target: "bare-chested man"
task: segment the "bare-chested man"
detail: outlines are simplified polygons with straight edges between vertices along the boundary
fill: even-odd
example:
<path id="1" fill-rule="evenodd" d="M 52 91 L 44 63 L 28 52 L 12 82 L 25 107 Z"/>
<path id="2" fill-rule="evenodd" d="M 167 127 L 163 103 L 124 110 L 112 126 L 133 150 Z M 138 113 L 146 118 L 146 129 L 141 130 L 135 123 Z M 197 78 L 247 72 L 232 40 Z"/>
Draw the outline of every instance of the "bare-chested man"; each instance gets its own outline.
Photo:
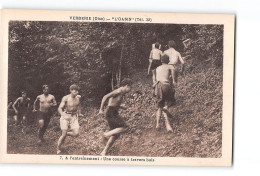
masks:
<path id="1" fill-rule="evenodd" d="M 157 42 L 152 44 L 152 49 L 150 53 L 149 59 L 149 63 L 147 77 L 150 75 L 150 71 L 152 67 L 153 67 L 152 71 L 153 70 L 158 66 L 161 65 L 161 61 L 160 60 L 162 53 L 161 49 L 161 45 Z M 159 62 L 156 61 L 159 60 Z"/>
<path id="2" fill-rule="evenodd" d="M 102 156 L 105 156 L 107 152 L 117 138 L 119 137 L 120 133 L 124 132 L 127 130 L 127 126 L 124 120 L 119 116 L 118 111 L 120 108 L 125 110 L 126 108 L 127 107 L 121 105 L 123 98 L 123 96 L 131 90 L 131 85 L 132 81 L 130 79 L 126 78 L 121 83 L 121 87 L 115 90 L 104 96 L 102 100 L 101 105 L 99 112 L 99 114 L 104 114 L 109 126 L 110 130 L 110 131 L 104 133 L 104 138 L 108 139 L 107 143 L 105 147 L 101 153 Z M 108 105 L 104 113 L 104 111 L 103 111 L 105 103 L 108 99 Z"/>
<path id="3" fill-rule="evenodd" d="M 162 65 L 158 67 L 157 66 L 156 73 L 155 83 L 153 86 L 155 89 L 155 94 L 158 100 L 157 103 L 158 109 L 156 115 L 156 126 L 157 130 L 159 128 L 159 124 L 160 118 L 163 111 L 163 115 L 165 118 L 165 122 L 167 131 L 173 131 L 170 125 L 167 113 L 168 113 L 168 107 L 172 105 L 175 101 L 174 93 L 174 87 L 172 87 L 176 85 L 176 83 L 174 79 L 174 68 L 172 65 L 168 65 L 169 59 L 168 55 L 163 55 L 161 61 L 162 61 Z M 171 79 L 173 80 L 171 82 L 170 78 Z"/>
<path id="4" fill-rule="evenodd" d="M 67 135 L 70 136 L 75 137 L 79 136 L 79 128 L 78 117 L 81 116 L 81 105 L 80 101 L 81 97 L 82 96 L 78 95 L 79 87 L 76 85 L 74 84 L 70 86 L 70 94 L 63 97 L 58 109 L 58 111 L 61 115 L 60 121 L 60 125 L 62 132 L 62 134 L 58 141 L 57 151 L 57 155 L 61 153 L 61 146 L 64 142 Z"/>
<path id="5" fill-rule="evenodd" d="M 20 97 L 14 102 L 12 106 L 14 110 L 16 115 L 16 120 L 15 118 L 16 125 L 21 125 L 19 124 L 25 125 L 29 111 L 30 105 L 30 98 L 27 97 L 27 93 L 24 91 L 21 92 L 22 96 L 23 97 Z"/>
<path id="6" fill-rule="evenodd" d="M 151 69 L 152 71 L 152 76 L 153 74 L 152 78 L 153 76 L 152 80 L 154 80 L 155 76 L 155 69 L 159 66 L 161 65 L 161 61 L 162 51 L 159 49 L 160 45 L 157 41 L 155 44 L 155 48 L 151 50 L 149 58 L 149 63 L 150 61 L 148 69 L 148 76 Z M 154 82 L 153 83 L 154 85 Z"/>
<path id="7" fill-rule="evenodd" d="M 52 107 L 56 106 L 57 104 L 54 96 L 50 94 L 49 93 L 49 89 L 48 85 L 44 85 L 42 86 L 43 92 L 43 94 L 38 96 L 37 97 L 34 103 L 33 111 L 37 113 L 37 117 L 39 122 L 39 128 L 40 126 L 39 133 L 39 143 L 45 142 L 44 141 L 43 137 L 46 130 L 50 121 L 52 114 Z M 37 111 L 36 106 L 40 108 Z M 39 106 L 37 105 L 39 102 Z"/>
<path id="8" fill-rule="evenodd" d="M 177 82 L 178 78 L 178 63 L 180 60 L 181 66 L 181 74 L 184 70 L 184 60 L 182 58 L 180 53 L 174 49 L 175 45 L 175 42 L 172 40 L 171 39 L 168 43 L 169 49 L 165 51 L 164 52 L 163 54 L 167 55 L 169 58 L 169 62 L 168 64 L 173 66 L 174 68 L 174 81 Z"/>

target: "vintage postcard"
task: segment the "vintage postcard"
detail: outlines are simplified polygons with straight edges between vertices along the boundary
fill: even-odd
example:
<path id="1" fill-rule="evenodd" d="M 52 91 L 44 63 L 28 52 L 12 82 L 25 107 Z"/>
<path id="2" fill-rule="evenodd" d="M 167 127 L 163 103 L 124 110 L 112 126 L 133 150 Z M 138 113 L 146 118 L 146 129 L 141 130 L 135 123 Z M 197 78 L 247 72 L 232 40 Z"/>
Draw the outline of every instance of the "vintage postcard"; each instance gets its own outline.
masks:
<path id="1" fill-rule="evenodd" d="M 72 11 L 20 10 L 2 9 L 1 14 L 1 57 L 0 61 L 1 73 L 0 141 L 0 162 L 5 163 L 113 164 L 118 165 L 160 165 L 183 166 L 232 166 L 233 77 L 234 71 L 234 30 L 235 16 L 231 14 L 204 14 L 105 12 Z"/>

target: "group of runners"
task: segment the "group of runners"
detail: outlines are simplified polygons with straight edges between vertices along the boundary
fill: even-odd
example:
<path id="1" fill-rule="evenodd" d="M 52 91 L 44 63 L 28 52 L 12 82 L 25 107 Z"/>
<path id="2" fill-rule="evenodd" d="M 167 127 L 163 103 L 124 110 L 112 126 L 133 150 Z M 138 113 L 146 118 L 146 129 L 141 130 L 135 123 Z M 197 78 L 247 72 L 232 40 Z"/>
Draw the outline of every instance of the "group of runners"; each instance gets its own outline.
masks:
<path id="1" fill-rule="evenodd" d="M 157 42 L 153 45 L 153 48 L 150 53 L 148 71 L 148 77 L 152 69 L 152 78 L 153 82 L 154 94 L 157 98 L 157 105 L 158 109 L 156 113 L 156 129 L 160 128 L 160 119 L 162 115 L 165 119 L 165 123 L 167 131 L 174 132 L 169 122 L 169 113 L 168 108 L 175 103 L 175 88 L 177 84 L 178 76 L 178 64 L 180 61 L 181 65 L 180 71 L 183 72 L 184 70 L 184 61 L 181 56 L 181 54 L 175 50 L 176 43 L 171 39 L 168 43 L 168 49 L 163 52 L 159 49 L 161 45 Z"/>
<path id="2" fill-rule="evenodd" d="M 176 43 L 172 40 L 168 42 L 169 49 L 163 52 L 159 49 L 161 44 L 155 42 L 154 47 L 151 51 L 149 59 L 148 76 L 151 69 L 153 74 L 152 78 L 153 82 L 154 95 L 157 97 L 157 105 L 158 109 L 156 113 L 156 130 L 160 127 L 159 122 L 162 115 L 164 116 L 165 120 L 166 129 L 171 132 L 173 131 L 168 118 L 169 113 L 168 108 L 175 103 L 175 92 L 174 88 L 177 83 L 177 64 L 179 60 L 182 66 L 180 71 L 183 71 L 183 66 L 184 62 L 179 52 L 174 49 Z M 119 136 L 119 135 L 127 130 L 127 126 L 124 120 L 119 116 L 119 109 L 128 109 L 122 103 L 124 95 L 131 91 L 132 79 L 126 78 L 120 83 L 120 87 L 105 95 L 102 99 L 98 115 L 104 115 L 107 121 L 109 127 L 109 131 L 106 131 L 103 135 L 103 140 L 107 143 L 100 155 L 106 155 L 108 151 L 114 142 Z M 75 137 L 79 136 L 79 125 L 78 118 L 83 116 L 81 113 L 81 97 L 79 94 L 79 86 L 75 84 L 70 86 L 70 94 L 63 97 L 57 111 L 61 114 L 60 121 L 61 135 L 58 140 L 57 149 L 57 154 L 62 154 L 61 147 L 67 136 Z M 42 85 L 43 94 L 37 96 L 37 97 L 33 104 L 33 112 L 37 117 L 39 125 L 39 130 L 38 135 L 39 139 L 39 143 L 43 143 L 44 139 L 43 137 L 53 114 L 52 109 L 57 106 L 57 103 L 54 96 L 49 93 L 49 85 Z M 26 119 L 30 108 L 30 100 L 27 96 L 26 92 L 22 91 L 22 96 L 17 99 L 12 105 L 13 108 L 16 114 L 16 125 L 22 125 Z M 104 108 L 107 101 L 108 101 L 106 108 Z"/>

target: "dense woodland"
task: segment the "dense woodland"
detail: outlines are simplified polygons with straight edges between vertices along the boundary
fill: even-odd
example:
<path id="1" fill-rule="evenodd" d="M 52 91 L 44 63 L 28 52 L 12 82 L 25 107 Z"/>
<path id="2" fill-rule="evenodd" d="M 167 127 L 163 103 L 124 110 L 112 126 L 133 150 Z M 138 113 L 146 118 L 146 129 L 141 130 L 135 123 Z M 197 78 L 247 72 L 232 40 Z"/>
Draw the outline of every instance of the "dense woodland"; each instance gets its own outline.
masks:
<path id="1" fill-rule="evenodd" d="M 9 24 L 9 70 L 8 93 L 10 101 L 17 97 L 21 90 L 27 90 L 30 97 L 34 98 L 37 94 L 41 93 L 41 87 L 44 83 L 49 85 L 53 94 L 59 99 L 68 92 L 68 87 L 73 83 L 79 84 L 81 88 L 80 92 L 87 101 L 99 100 L 106 93 L 119 84 L 123 77 L 127 77 L 138 68 L 147 68 L 149 55 L 152 43 L 159 41 L 164 47 L 170 39 L 176 41 L 176 49 L 180 51 L 183 55 L 192 60 L 186 73 L 202 69 L 200 67 L 207 69 L 210 67 L 222 67 L 223 41 L 223 26 L 219 25 L 187 25 L 165 24 L 141 24 L 119 23 L 90 23 L 68 22 L 49 22 L 11 21 Z"/>
<path id="2" fill-rule="evenodd" d="M 84 117 L 79 120 L 81 128 L 81 136 L 75 139 L 68 138 L 64 146 L 66 154 L 89 155 L 99 155 L 103 148 L 101 137 L 107 126 L 105 119 L 96 115 L 102 98 L 105 94 L 120 85 L 120 81 L 126 77 L 130 77 L 134 82 L 133 89 L 125 98 L 125 103 L 129 108 L 125 111 L 119 112 L 130 128 L 113 146 L 109 155 L 124 156 L 149 156 L 172 157 L 222 157 L 222 125 L 223 69 L 223 25 L 149 24 L 117 23 L 44 22 L 22 21 L 10 21 L 9 26 L 9 40 L 8 97 L 9 101 L 14 101 L 19 95 L 21 90 L 27 90 L 30 98 L 34 100 L 36 96 L 42 93 L 41 86 L 46 83 L 50 86 L 51 92 L 59 102 L 64 95 L 69 93 L 68 87 L 73 83 L 80 84 L 80 93 L 83 98 L 83 111 Z M 175 40 L 176 48 L 185 59 L 185 69 L 184 74 L 179 76 L 178 84 L 176 88 L 176 104 L 168 110 L 171 114 L 170 121 L 174 132 L 168 135 L 164 126 L 163 120 L 159 131 L 155 130 L 156 99 L 152 95 L 152 77 L 146 78 L 148 59 L 153 43 L 157 41 L 162 44 L 162 50 L 166 49 L 168 40 Z M 17 132 L 17 128 L 12 126 L 13 122 L 12 118 L 8 118 L 8 153 L 49 154 L 55 154 L 58 137 L 60 137 L 59 116 L 55 115 L 52 119 L 45 135 L 47 141 L 46 145 L 36 146 L 37 136 L 37 126 L 28 128 L 26 135 Z M 35 120 L 33 114 L 30 119 Z"/>

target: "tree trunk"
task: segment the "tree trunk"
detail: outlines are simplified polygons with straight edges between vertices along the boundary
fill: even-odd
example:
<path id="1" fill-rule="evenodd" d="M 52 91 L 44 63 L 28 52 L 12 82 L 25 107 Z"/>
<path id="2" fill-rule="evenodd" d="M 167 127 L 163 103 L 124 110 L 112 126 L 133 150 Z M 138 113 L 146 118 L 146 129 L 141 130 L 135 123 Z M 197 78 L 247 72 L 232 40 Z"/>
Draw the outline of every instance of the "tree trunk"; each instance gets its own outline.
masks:
<path id="1" fill-rule="evenodd" d="M 114 90 L 114 73 L 112 72 L 111 87 L 111 89 Z"/>
<path id="2" fill-rule="evenodd" d="M 122 63 L 123 57 L 124 47 L 124 43 L 121 49 L 121 53 L 119 62 L 118 75 L 117 84 L 119 88 L 120 86 L 120 85 L 122 74 Z"/>

